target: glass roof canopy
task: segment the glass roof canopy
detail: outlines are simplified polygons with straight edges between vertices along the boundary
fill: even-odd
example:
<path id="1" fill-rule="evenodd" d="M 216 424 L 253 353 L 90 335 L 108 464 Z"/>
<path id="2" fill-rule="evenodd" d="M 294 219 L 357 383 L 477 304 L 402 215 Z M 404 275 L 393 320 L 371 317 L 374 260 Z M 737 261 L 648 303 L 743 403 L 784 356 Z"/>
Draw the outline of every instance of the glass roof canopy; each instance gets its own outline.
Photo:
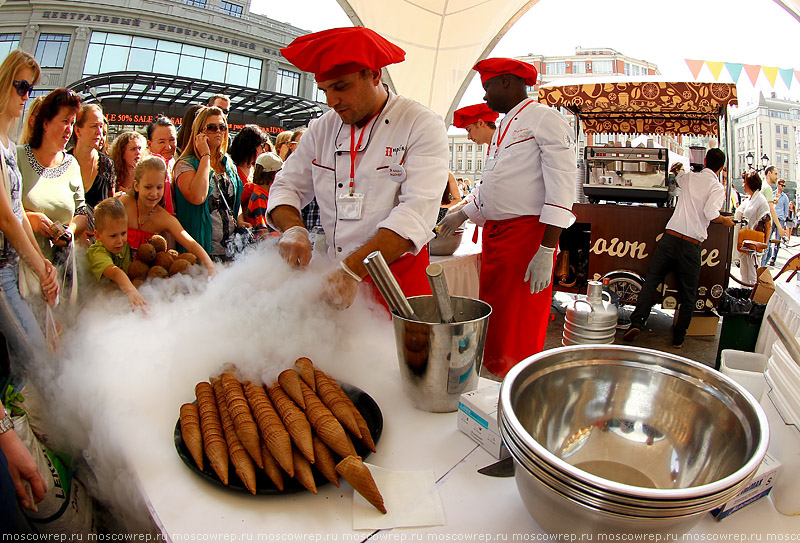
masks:
<path id="1" fill-rule="evenodd" d="M 228 122 L 235 124 L 245 124 L 252 123 L 289 129 L 307 125 L 309 121 L 322 115 L 327 108 L 321 104 L 300 97 L 219 82 L 212 82 L 182 76 L 125 71 L 89 76 L 70 85 L 71 89 L 83 95 L 86 102 L 101 102 L 106 110 L 118 113 L 141 114 L 162 114 L 180 118 L 192 104 L 206 104 L 209 97 L 215 94 L 225 94 L 232 98 Z"/>

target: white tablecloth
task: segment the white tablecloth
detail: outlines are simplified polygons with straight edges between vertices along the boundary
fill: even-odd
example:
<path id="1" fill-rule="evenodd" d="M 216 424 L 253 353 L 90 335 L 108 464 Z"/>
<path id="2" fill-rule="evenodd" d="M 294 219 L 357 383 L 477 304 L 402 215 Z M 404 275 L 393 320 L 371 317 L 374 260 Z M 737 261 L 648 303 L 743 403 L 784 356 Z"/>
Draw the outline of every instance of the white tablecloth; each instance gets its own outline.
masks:
<path id="1" fill-rule="evenodd" d="M 468 222 L 460 245 L 453 255 L 447 256 L 430 256 L 431 263 L 438 263 L 442 265 L 451 295 L 478 298 L 481 255 L 481 240 L 479 236 L 476 244 L 471 241 L 476 227 L 472 222 Z"/>
<path id="2" fill-rule="evenodd" d="M 768 302 L 756 345 L 755 352 L 771 356 L 772 352 L 772 345 L 779 340 L 772 326 L 767 322 L 766 315 L 775 314 L 781 317 L 786 324 L 790 333 L 796 336 L 800 335 L 800 285 L 795 281 L 788 282 L 775 281 L 776 290 Z"/>

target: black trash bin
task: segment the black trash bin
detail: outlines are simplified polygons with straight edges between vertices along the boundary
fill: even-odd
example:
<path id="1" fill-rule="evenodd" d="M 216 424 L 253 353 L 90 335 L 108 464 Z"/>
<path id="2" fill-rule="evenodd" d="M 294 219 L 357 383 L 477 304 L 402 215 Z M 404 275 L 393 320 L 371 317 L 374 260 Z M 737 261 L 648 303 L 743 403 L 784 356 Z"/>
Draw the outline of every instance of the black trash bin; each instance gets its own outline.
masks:
<path id="1" fill-rule="evenodd" d="M 725 349 L 731 349 L 749 352 L 754 352 L 766 305 L 754 302 L 750 298 L 753 289 L 730 287 L 724 292 L 716 311 L 722 316 L 722 325 L 715 365 L 715 369 L 719 370 L 721 363 L 721 352 Z"/>

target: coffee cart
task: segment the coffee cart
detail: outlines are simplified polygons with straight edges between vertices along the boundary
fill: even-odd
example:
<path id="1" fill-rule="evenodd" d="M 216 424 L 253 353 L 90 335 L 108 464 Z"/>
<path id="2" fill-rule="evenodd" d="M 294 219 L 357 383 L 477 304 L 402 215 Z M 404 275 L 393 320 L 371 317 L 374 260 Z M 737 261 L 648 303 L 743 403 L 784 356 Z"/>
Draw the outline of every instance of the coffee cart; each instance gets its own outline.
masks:
<path id="1" fill-rule="evenodd" d="M 560 244 L 562 253 L 556 266 L 554 283 L 557 290 L 584 292 L 588 280 L 606 280 L 609 290 L 618 295 L 622 304 L 635 304 L 657 242 L 672 214 L 674 202 L 674 187 L 670 186 L 668 149 L 649 147 L 587 146 L 579 160 L 574 211 L 577 216 L 576 223 L 562 233 Z M 716 137 L 724 151 L 728 148 L 728 106 L 737 104 L 736 85 L 719 83 L 643 81 L 639 82 L 596 82 L 540 87 L 538 101 L 549 106 L 565 109 L 574 115 L 576 130 L 589 134 L 666 134 L 686 136 L 695 135 Z M 716 307 L 728 283 L 732 252 L 732 230 L 712 222 L 702 249 L 702 266 L 695 311 L 704 311 Z M 677 283 L 671 274 L 659 289 L 657 301 L 666 309 L 677 308 Z"/>

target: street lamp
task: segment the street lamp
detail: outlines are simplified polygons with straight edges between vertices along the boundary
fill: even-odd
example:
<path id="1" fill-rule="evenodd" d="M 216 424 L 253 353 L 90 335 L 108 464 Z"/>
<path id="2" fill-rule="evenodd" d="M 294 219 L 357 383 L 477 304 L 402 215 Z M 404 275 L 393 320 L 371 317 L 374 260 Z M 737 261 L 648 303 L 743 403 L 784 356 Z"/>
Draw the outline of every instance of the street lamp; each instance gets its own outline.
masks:
<path id="1" fill-rule="evenodd" d="M 755 171 L 760 171 L 764 170 L 768 167 L 770 162 L 769 158 L 766 154 L 762 154 L 761 159 L 761 168 L 755 167 L 755 157 L 753 152 L 748 152 L 745 158 L 748 169 L 755 169 Z"/>

